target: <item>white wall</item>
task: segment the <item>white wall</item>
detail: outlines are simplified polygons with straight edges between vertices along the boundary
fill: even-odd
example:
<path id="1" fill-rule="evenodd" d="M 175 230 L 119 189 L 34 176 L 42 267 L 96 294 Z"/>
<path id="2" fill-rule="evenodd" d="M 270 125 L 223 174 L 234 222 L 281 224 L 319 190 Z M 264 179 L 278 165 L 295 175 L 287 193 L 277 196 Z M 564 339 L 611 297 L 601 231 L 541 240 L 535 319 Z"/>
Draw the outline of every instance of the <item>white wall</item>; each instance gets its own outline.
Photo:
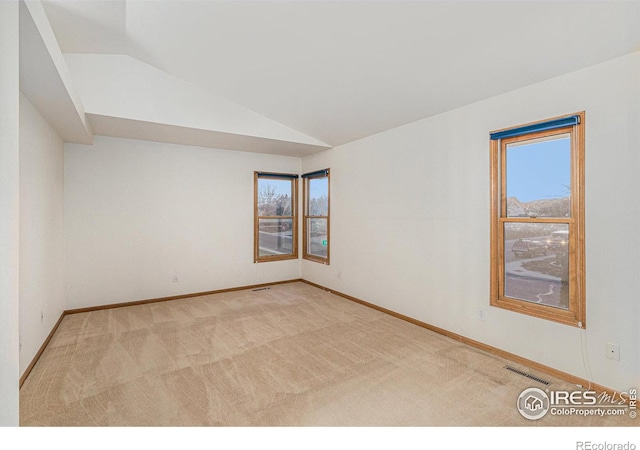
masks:
<path id="1" fill-rule="evenodd" d="M 257 170 L 300 173 L 300 158 L 257 154 L 97 136 L 93 146 L 65 143 L 65 225 L 66 247 L 66 293 L 68 309 L 161 297 L 299 278 L 301 268 L 298 260 L 253 264 L 253 172 Z M 173 282 L 173 274 L 179 275 L 179 282 Z"/>
<path id="2" fill-rule="evenodd" d="M 0 426 L 17 426 L 19 422 L 19 361 L 18 344 L 19 326 L 18 322 L 19 312 L 19 173 L 19 31 L 18 1 L 0 2 L 0 173 L 0 317 L 2 321 L 0 328 Z"/>
<path id="3" fill-rule="evenodd" d="M 331 266 L 302 261 L 303 278 L 487 344 L 618 390 L 640 385 L 640 320 L 638 294 L 640 290 L 640 203 L 637 196 L 640 191 L 640 151 L 640 52 L 467 106 L 304 158 L 302 172 L 331 167 Z M 489 131 L 584 110 L 586 111 L 586 228 L 587 266 L 587 332 L 564 325 L 489 307 L 490 234 L 489 193 Z M 605 360 L 606 342 L 621 344 L 621 361 Z M 485 310 L 485 321 L 477 320 L 478 309 Z"/>
<path id="4" fill-rule="evenodd" d="M 64 152 L 63 140 L 22 93 L 20 99 L 20 282 L 20 334 L 22 345 L 20 352 L 20 373 L 23 373 L 65 309 L 64 268 Z"/>

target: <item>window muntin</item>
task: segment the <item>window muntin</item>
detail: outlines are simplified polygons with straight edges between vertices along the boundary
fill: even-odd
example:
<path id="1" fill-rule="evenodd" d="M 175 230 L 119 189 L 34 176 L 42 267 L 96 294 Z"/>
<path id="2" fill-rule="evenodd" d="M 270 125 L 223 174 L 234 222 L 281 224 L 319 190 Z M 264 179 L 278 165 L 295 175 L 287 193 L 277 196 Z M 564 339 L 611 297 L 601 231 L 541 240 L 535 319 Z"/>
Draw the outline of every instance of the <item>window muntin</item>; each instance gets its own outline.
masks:
<path id="1" fill-rule="evenodd" d="M 329 238 L 330 234 L 329 215 L 330 206 L 329 169 L 309 174 L 303 175 L 304 183 L 304 193 L 303 248 L 303 258 L 314 261 L 329 264 Z"/>
<path id="2" fill-rule="evenodd" d="M 491 141 L 492 165 L 492 230 L 491 305 L 576 326 L 585 327 L 584 253 L 584 113 L 580 113 L 576 124 L 539 132 L 535 130 L 515 136 Z"/>
<path id="3" fill-rule="evenodd" d="M 254 262 L 261 262 L 294 259 L 298 258 L 297 239 L 297 175 L 254 172 Z"/>

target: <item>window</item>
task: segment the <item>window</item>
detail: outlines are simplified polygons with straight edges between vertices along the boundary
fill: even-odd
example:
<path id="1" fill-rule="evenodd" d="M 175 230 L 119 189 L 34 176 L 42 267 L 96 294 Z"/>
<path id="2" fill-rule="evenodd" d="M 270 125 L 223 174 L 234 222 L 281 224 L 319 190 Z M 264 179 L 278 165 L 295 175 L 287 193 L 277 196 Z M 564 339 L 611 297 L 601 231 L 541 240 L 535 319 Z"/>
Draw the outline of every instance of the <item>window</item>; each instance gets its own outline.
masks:
<path id="1" fill-rule="evenodd" d="M 297 189 L 298 175 L 254 172 L 254 262 L 262 262 L 291 259 L 296 259 L 298 255 L 297 234 Z"/>
<path id="2" fill-rule="evenodd" d="M 329 169 L 323 170 L 302 175 L 303 179 L 304 194 L 303 247 L 303 258 L 325 264 L 329 264 L 330 243 L 330 224 L 329 218 L 330 214 L 329 187 Z"/>
<path id="3" fill-rule="evenodd" d="M 542 318 L 585 328 L 584 187 L 584 112 L 570 116 L 557 118 L 491 133 L 491 305 Z"/>

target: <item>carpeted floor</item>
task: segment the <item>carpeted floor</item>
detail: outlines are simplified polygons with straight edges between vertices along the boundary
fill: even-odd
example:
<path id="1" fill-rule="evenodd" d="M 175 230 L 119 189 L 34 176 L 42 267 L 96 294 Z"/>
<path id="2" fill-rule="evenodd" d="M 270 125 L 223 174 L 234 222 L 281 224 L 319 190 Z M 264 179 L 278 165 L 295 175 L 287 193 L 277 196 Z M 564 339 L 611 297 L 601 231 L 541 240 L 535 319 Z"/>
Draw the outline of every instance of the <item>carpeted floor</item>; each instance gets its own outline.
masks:
<path id="1" fill-rule="evenodd" d="M 20 391 L 21 426 L 613 426 L 638 425 L 628 417 L 547 416 L 535 422 L 523 418 L 515 407 L 518 396 L 526 387 L 546 387 L 504 369 L 505 364 L 518 365 L 303 283 L 290 283 L 256 291 L 249 290 L 129 307 L 67 315 Z M 552 381 L 551 389 L 574 389 L 574 386 L 519 365 L 522 369 Z"/>

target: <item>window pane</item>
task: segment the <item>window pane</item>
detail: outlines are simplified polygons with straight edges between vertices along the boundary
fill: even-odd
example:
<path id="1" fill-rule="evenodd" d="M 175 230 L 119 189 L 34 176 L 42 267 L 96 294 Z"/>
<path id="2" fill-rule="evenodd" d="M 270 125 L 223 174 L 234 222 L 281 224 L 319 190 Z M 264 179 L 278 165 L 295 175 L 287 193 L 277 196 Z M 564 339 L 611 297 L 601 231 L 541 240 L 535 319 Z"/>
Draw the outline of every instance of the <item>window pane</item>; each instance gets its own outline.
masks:
<path id="1" fill-rule="evenodd" d="M 328 177 L 323 177 L 321 178 L 309 178 L 308 183 L 309 194 L 308 197 L 308 215 L 319 216 L 328 216 Z"/>
<path id="2" fill-rule="evenodd" d="M 293 182 L 290 180 L 283 180 L 268 178 L 258 179 L 258 216 L 292 216 L 291 204 L 292 186 Z"/>
<path id="3" fill-rule="evenodd" d="M 293 254 L 293 242 L 292 238 L 293 228 L 293 219 L 259 219 L 259 237 L 258 241 L 259 249 L 259 256 L 288 255 Z"/>
<path id="4" fill-rule="evenodd" d="M 569 134 L 563 134 L 549 138 L 536 139 L 508 144 L 506 148 L 506 175 L 507 217 L 570 217 L 571 175 L 571 139 Z"/>
<path id="5" fill-rule="evenodd" d="M 327 228 L 327 219 L 313 218 L 309 218 L 307 223 L 308 225 L 308 246 L 307 253 L 324 258 L 326 258 L 328 253 L 327 251 L 328 247 Z"/>
<path id="6" fill-rule="evenodd" d="M 504 223 L 504 295 L 508 297 L 559 308 L 568 309 L 569 290 L 568 285 L 569 278 L 568 257 L 568 224 L 522 223 Z"/>

